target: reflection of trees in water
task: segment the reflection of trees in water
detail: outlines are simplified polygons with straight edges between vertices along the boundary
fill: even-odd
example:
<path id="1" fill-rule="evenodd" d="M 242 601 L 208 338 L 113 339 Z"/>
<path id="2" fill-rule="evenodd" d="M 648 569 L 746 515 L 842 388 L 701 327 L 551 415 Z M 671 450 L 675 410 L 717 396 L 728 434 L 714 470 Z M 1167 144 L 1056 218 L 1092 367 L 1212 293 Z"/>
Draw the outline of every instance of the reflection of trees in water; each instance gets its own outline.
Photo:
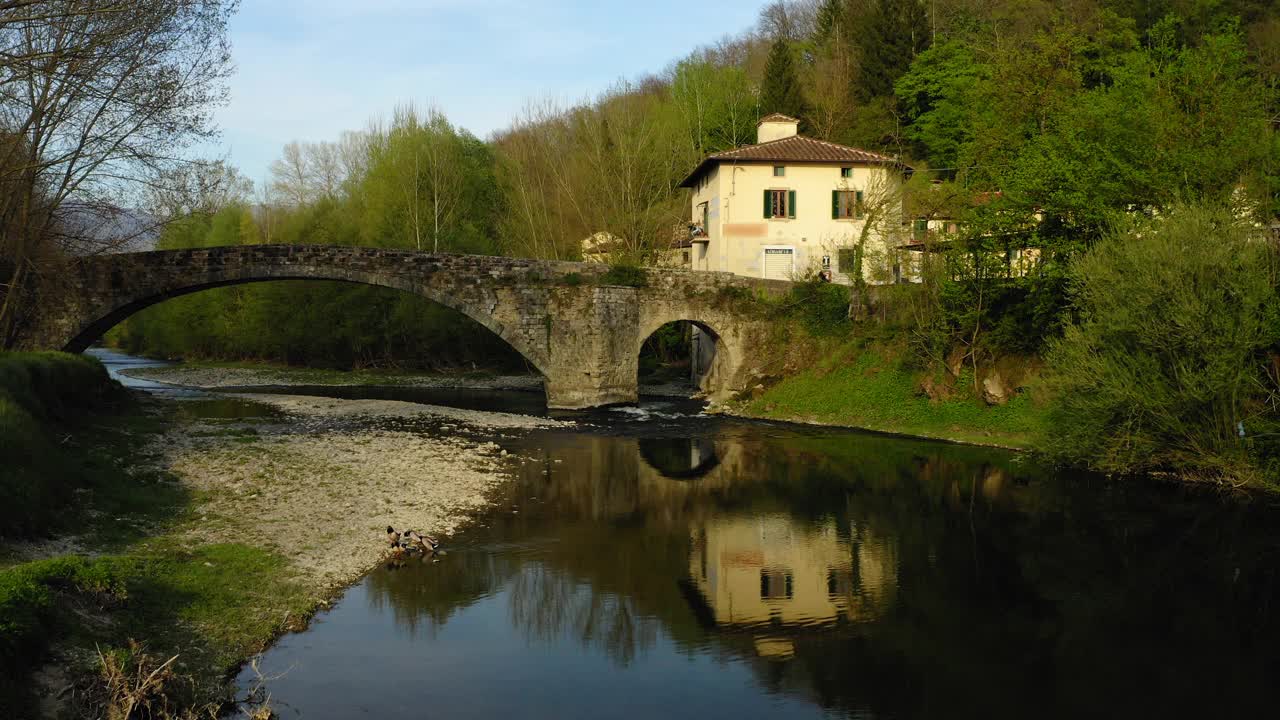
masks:
<path id="1" fill-rule="evenodd" d="M 662 627 L 662 621 L 640 611 L 635 600 L 627 596 L 600 590 L 565 573 L 540 562 L 525 564 L 513 579 L 509 589 L 510 614 L 513 625 L 520 628 L 530 641 L 554 642 L 561 637 L 571 637 L 585 647 L 600 651 L 619 665 L 626 666 L 656 642 Z"/>
<path id="2" fill-rule="evenodd" d="M 379 569 L 370 574 L 366 581 L 370 606 L 376 610 L 390 609 L 397 625 L 415 638 L 421 630 L 430 637 L 456 613 L 499 589 L 521 569 L 518 560 L 510 556 L 475 552 L 462 552 L 448 555 L 437 562 L 421 557 L 411 557 L 398 569 Z"/>
<path id="3" fill-rule="evenodd" d="M 431 568 L 444 574 L 436 581 L 399 584 L 395 572 L 376 577 L 402 622 L 446 621 L 451 613 L 510 582 L 510 618 L 532 642 L 571 637 L 625 666 L 643 654 L 663 631 L 680 647 L 750 664 L 763 686 L 845 712 L 906 717 L 1035 715 L 1162 714 L 1249 715 L 1276 673 L 1280 628 L 1274 617 L 1280 560 L 1274 513 L 1211 501 L 1184 491 L 1082 478 L 1051 482 L 996 451 L 850 435 L 716 440 L 720 465 L 696 481 L 673 480 L 646 469 L 634 440 L 574 435 L 548 448 L 545 463 L 527 466 L 515 493 L 544 502 L 537 516 L 500 519 L 497 531 L 513 538 L 555 537 L 532 556 L 463 554 Z M 775 514 L 802 528 L 830 528 L 849 551 L 849 572 L 863 573 L 855 548 L 884 543 L 882 567 L 893 567 L 897 591 L 874 598 L 862 620 L 819 628 L 771 626 L 766 634 L 792 643 L 787 659 L 763 657 L 752 633 L 704 629 L 676 582 L 690 573 L 692 532 L 710 518 L 749 517 Z M 854 601 L 871 579 L 850 574 L 847 596 Z"/>

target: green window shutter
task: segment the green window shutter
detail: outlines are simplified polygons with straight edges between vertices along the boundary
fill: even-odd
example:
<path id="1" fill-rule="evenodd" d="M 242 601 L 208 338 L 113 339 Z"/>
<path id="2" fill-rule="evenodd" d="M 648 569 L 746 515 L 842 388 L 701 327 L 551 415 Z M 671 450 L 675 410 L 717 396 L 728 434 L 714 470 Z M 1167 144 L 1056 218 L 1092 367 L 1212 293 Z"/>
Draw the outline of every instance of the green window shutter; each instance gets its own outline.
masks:
<path id="1" fill-rule="evenodd" d="M 787 202 L 788 217 L 794 219 L 796 216 L 796 191 L 792 190 L 788 192 L 788 204 Z"/>
<path id="2" fill-rule="evenodd" d="M 840 217 L 839 212 L 839 190 L 832 190 L 832 219 L 837 219 Z"/>
<path id="3" fill-rule="evenodd" d="M 763 218 L 768 219 L 772 217 L 771 210 L 771 192 L 765 189 L 764 194 Z"/>
<path id="4" fill-rule="evenodd" d="M 859 190 L 855 194 L 855 207 L 852 214 L 853 217 L 861 217 L 863 213 L 863 191 Z"/>

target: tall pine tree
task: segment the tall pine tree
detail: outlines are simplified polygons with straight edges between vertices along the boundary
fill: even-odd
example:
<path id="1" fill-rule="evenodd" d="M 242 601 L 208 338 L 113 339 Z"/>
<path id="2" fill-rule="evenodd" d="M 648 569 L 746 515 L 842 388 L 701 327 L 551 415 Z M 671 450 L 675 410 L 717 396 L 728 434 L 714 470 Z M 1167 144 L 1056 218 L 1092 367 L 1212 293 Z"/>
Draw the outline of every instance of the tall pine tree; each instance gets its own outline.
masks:
<path id="1" fill-rule="evenodd" d="M 763 114 L 780 113 L 797 118 L 802 118 L 807 110 L 790 43 L 780 37 L 774 42 L 767 60 L 761 92 L 761 110 Z"/>
<path id="2" fill-rule="evenodd" d="M 859 99 L 864 102 L 874 98 L 893 95 L 895 81 L 906 72 L 917 55 L 929 46 L 930 40 L 927 9 L 917 0 L 878 0 L 867 17 L 866 33 L 861 33 L 860 77 L 856 88 Z"/>
<path id="3" fill-rule="evenodd" d="M 817 10 L 816 23 L 816 34 L 819 42 L 824 43 L 830 39 L 833 34 L 837 34 L 845 13 L 844 0 L 824 0 Z"/>

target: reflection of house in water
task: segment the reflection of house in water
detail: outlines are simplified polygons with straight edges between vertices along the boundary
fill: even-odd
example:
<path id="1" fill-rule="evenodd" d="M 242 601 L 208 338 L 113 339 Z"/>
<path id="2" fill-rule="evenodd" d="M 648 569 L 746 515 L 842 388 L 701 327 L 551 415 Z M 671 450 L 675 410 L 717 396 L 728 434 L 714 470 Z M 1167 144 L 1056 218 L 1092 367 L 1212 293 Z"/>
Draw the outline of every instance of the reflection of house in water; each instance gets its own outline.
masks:
<path id="1" fill-rule="evenodd" d="M 690 576 L 704 615 L 718 626 L 797 626 L 873 620 L 891 602 L 897 587 L 897 556 L 892 544 L 854 528 L 851 537 L 840 537 L 833 519 L 821 524 L 807 523 L 782 514 L 751 517 L 719 517 L 710 519 L 692 532 Z M 757 652 L 766 657 L 790 656 L 790 640 L 764 633 L 756 639 Z"/>

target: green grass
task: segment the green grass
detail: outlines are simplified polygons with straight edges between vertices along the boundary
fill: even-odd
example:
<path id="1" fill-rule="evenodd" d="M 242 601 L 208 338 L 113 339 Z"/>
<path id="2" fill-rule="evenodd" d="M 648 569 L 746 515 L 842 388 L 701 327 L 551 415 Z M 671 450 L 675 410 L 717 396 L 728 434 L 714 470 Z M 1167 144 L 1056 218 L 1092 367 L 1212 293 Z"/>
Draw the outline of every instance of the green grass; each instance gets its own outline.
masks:
<path id="1" fill-rule="evenodd" d="M 104 367 L 96 360 L 78 355 L 51 353 L 0 353 L 0 536 L 31 535 L 55 526 L 86 479 L 97 478 L 98 468 L 81 465 L 79 457 L 68 449 L 78 430 L 95 415 L 116 413 L 129 405 L 128 394 L 108 376 Z"/>
<path id="2" fill-rule="evenodd" d="M 245 657 L 262 649 L 271 639 L 308 618 L 317 601 L 290 575 L 284 558 L 240 544 L 211 545 L 187 550 L 177 538 L 166 538 L 169 547 L 95 558 L 61 557 L 16 566 L 0 572 L 0 715 L 7 717 L 31 705 L 27 678 L 57 642 L 84 648 L 123 649 L 133 639 L 145 639 L 146 650 L 162 657 L 179 656 L 176 668 L 194 682 L 184 688 L 187 697 L 174 698 L 184 704 L 204 704 L 218 699 L 227 673 Z M 95 668 L 81 667 L 78 671 L 91 674 Z"/>
<path id="3" fill-rule="evenodd" d="M 59 594 L 69 593 L 100 605 L 111 599 L 126 596 L 124 585 L 105 563 L 72 557 L 62 557 L 31 563 L 0 571 L 0 709 L 7 718 L 30 705 L 28 678 L 31 670 L 57 636 L 70 630 L 67 617 L 57 612 Z"/>
<path id="4" fill-rule="evenodd" d="M 758 417 L 836 425 L 963 442 L 1029 449 L 1041 431 L 1045 411 L 1026 394 L 1019 394 L 1003 406 L 988 406 L 973 393 L 971 371 L 966 370 L 956 383 L 956 396 L 944 402 L 932 401 L 918 392 L 920 373 L 907 368 L 889 351 L 848 345 L 816 367 L 785 379 L 745 406 L 745 414 Z"/>

